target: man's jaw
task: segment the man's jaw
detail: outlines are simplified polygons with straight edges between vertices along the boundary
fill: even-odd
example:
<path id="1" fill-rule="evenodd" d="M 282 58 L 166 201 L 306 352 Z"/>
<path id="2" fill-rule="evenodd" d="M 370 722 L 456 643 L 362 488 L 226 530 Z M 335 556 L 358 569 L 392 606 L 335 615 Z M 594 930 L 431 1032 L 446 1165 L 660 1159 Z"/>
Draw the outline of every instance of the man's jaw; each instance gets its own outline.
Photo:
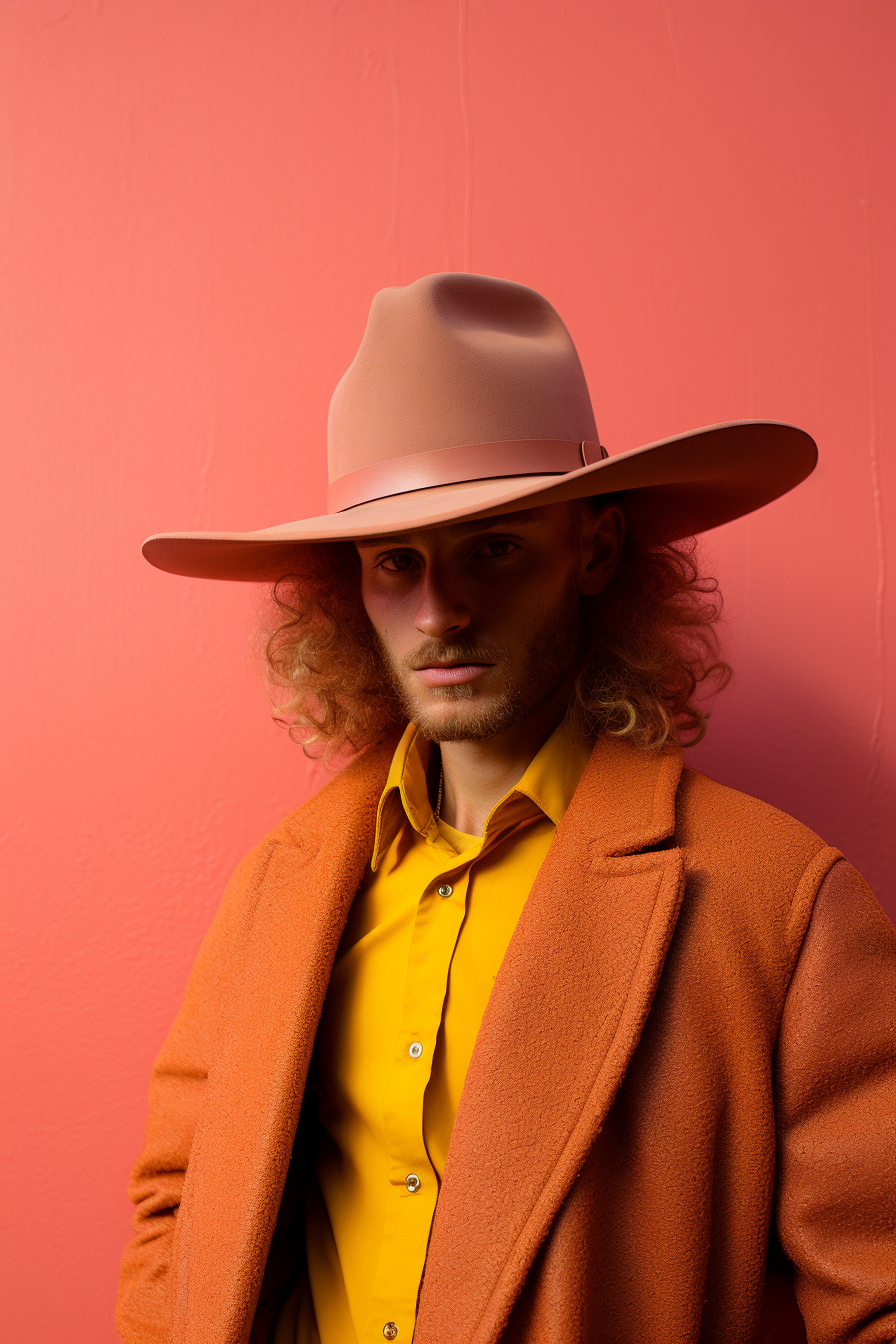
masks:
<path id="1" fill-rule="evenodd" d="M 392 659 L 383 645 L 386 665 L 407 717 L 427 739 L 438 741 L 483 740 L 506 728 L 509 708 L 518 697 L 519 689 L 510 668 L 510 661 L 504 649 L 486 644 L 448 645 L 434 639 L 400 660 Z"/>
<path id="2" fill-rule="evenodd" d="M 483 741 L 510 726 L 514 716 L 511 708 L 517 697 L 516 683 L 511 676 L 477 677 L 467 680 L 429 685 L 420 684 L 418 673 L 412 673 L 402 689 L 401 699 L 408 719 L 415 724 L 424 738 L 438 742 Z M 475 668 L 483 674 L 495 671 L 494 664 Z M 491 685 L 493 678 L 498 685 Z"/>

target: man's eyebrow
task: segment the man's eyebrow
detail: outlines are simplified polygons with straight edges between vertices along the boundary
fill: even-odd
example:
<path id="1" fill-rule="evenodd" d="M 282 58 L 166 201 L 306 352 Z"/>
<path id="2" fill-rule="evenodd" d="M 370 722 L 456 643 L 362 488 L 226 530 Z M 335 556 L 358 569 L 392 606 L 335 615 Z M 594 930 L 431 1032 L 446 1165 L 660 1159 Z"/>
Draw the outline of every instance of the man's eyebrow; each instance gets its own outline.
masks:
<path id="1" fill-rule="evenodd" d="M 454 524 L 444 524 L 446 528 L 451 527 L 463 533 L 469 533 L 486 530 L 496 527 L 521 524 L 537 521 L 542 511 L 541 509 L 529 509 L 501 515 L 470 520 Z M 409 543 L 412 533 L 382 535 L 370 538 L 355 538 L 355 544 L 360 550 L 382 546 L 405 545 Z M 420 529 L 432 532 L 438 529 Z"/>

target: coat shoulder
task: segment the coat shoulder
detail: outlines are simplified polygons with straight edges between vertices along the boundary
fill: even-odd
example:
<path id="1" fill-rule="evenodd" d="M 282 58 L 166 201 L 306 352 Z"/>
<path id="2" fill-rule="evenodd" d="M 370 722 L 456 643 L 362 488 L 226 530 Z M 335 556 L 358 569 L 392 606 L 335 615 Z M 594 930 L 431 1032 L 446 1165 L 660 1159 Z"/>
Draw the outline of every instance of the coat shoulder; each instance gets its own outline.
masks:
<path id="1" fill-rule="evenodd" d="M 799 938 L 807 922 L 817 890 L 832 866 L 843 856 L 802 822 L 768 803 L 720 783 L 688 767 L 682 773 L 676 804 L 676 837 L 685 854 L 687 868 L 697 881 L 716 892 L 726 919 L 746 920 L 778 928 L 781 935 Z"/>
<path id="2" fill-rule="evenodd" d="M 396 739 L 391 738 L 374 744 L 343 767 L 315 794 L 299 807 L 284 817 L 260 843 L 252 853 L 262 853 L 274 842 L 301 848 L 318 847 L 332 834 L 333 828 L 355 825 L 371 808 L 375 811 L 396 745 Z"/>
<path id="3" fill-rule="evenodd" d="M 682 771 L 677 800 L 678 825 L 688 839 L 694 840 L 707 828 L 711 828 L 716 837 L 776 850 L 792 850 L 809 855 L 825 846 L 825 841 L 802 822 L 763 800 L 723 784 L 692 768 L 686 766 Z"/>

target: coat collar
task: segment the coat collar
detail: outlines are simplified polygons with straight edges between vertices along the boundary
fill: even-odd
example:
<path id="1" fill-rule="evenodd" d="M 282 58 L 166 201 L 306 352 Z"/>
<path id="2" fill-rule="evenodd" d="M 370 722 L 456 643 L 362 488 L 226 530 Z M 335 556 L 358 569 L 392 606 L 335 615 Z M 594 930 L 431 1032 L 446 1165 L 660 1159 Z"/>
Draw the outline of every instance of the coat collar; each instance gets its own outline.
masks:
<path id="1" fill-rule="evenodd" d="M 498 1338 L 531 1263 L 611 1103 L 650 1007 L 681 899 L 681 859 L 676 849 L 639 853 L 671 836 L 681 753 L 647 754 L 608 738 L 596 745 L 514 933 L 486 1010 L 460 1104 L 432 1233 L 415 1337 L 422 1344 L 490 1344 Z M 396 742 L 392 740 L 367 753 L 275 831 L 254 880 L 241 943 L 236 951 L 217 1061 L 208 1081 L 178 1219 L 173 1344 L 245 1344 L 290 1159 L 314 1039 L 339 938 L 373 845 L 377 808 Z"/>
<path id="2" fill-rule="evenodd" d="M 608 1111 L 646 1020 L 675 924 L 683 889 L 681 853 L 674 847 L 643 853 L 669 839 L 674 828 L 676 791 L 681 769 L 680 750 L 648 754 L 607 738 L 598 744 L 531 892 L 499 972 L 475 1046 L 456 1119 L 431 1236 L 415 1334 L 417 1344 L 491 1344 L 499 1338 L 535 1254 L 568 1192 Z"/>

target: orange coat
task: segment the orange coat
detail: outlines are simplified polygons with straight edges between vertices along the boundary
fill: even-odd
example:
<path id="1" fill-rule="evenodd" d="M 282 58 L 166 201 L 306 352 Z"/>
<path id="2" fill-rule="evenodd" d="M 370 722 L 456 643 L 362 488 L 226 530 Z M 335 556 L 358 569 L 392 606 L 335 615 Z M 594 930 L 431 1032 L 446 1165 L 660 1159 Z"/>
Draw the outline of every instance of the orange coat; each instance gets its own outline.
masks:
<path id="1" fill-rule="evenodd" d="M 737 1344 L 787 1338 L 791 1277 L 811 1342 L 878 1344 L 896 1337 L 894 1010 L 896 999 L 896 935 L 861 879 L 840 856 L 795 820 L 687 769 L 676 749 L 654 755 L 605 739 L 595 751 L 523 910 L 483 1019 L 454 1127 L 421 1289 L 415 1344 Z M 180 1013 L 153 1071 L 147 1141 L 132 1180 L 136 1235 L 124 1255 L 117 1322 L 127 1344 L 264 1344 L 301 1258 L 303 1184 L 314 1149 L 314 1106 L 301 1108 L 309 1059 L 340 931 L 371 850 L 375 812 L 393 747 L 369 751 L 272 833 L 239 867 L 197 960 Z"/>

